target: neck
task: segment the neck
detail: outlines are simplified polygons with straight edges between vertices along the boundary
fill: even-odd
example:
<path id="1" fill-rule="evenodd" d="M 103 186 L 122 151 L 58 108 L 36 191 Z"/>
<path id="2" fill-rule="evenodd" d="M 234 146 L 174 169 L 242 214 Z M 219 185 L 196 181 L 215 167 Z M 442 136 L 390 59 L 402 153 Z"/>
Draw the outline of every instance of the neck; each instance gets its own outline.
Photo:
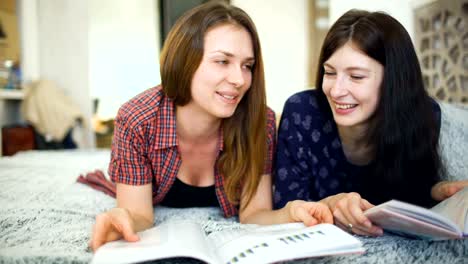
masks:
<path id="1" fill-rule="evenodd" d="M 368 129 L 368 125 L 358 125 L 360 126 L 346 127 L 338 126 L 338 131 L 342 144 L 344 153 L 348 161 L 356 165 L 365 165 L 369 163 L 373 159 L 374 153 L 374 147 L 369 145 L 366 137 L 366 133 Z"/>
<path id="2" fill-rule="evenodd" d="M 196 110 L 191 107 L 189 102 L 189 104 L 185 106 L 176 106 L 176 118 L 177 134 L 180 140 L 187 142 L 197 143 L 201 143 L 213 140 L 213 139 L 218 137 L 218 133 L 221 123 L 221 119 L 213 117 Z"/>
<path id="3" fill-rule="evenodd" d="M 360 125 L 351 127 L 338 126 L 338 132 L 341 140 L 343 144 L 345 144 L 348 146 L 357 147 L 361 147 L 366 144 L 366 142 L 365 138 L 368 127 L 367 125 Z"/>

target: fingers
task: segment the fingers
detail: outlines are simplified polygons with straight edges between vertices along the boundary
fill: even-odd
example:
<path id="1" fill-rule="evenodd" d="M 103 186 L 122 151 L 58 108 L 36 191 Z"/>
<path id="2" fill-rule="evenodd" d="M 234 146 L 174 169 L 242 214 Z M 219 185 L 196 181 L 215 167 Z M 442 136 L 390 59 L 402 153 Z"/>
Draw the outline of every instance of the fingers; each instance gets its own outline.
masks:
<path id="1" fill-rule="evenodd" d="M 96 222 L 93 227 L 93 230 L 90 243 L 89 244 L 92 250 L 95 251 L 102 245 L 106 242 L 106 239 L 110 230 L 110 221 L 107 214 L 101 214 L 96 217 Z"/>
<path id="2" fill-rule="evenodd" d="M 335 207 L 333 210 L 333 215 L 335 218 L 335 223 L 342 228 L 347 231 L 351 231 L 357 234 L 369 236 L 377 236 L 383 234 L 383 231 L 380 227 L 372 225 L 369 219 L 365 216 L 363 212 L 370 208 L 374 206 L 366 200 L 361 198 L 359 194 L 355 193 L 349 193 L 336 202 Z M 350 225 L 353 227 L 349 230 Z"/>
<path id="3" fill-rule="evenodd" d="M 364 211 L 365 211 L 375 206 L 375 205 L 372 204 L 365 199 L 361 199 L 361 207 L 363 210 Z"/>
<path id="4" fill-rule="evenodd" d="M 315 218 L 321 223 L 328 223 L 333 224 L 333 216 L 327 205 L 324 204 L 319 202 L 307 202 L 305 207 L 308 207 L 308 213 Z"/>
<path id="5" fill-rule="evenodd" d="M 438 196 L 440 200 L 443 200 L 451 196 L 455 193 L 457 192 L 458 186 L 456 182 L 443 182 L 439 187 L 439 194 Z"/>
<path id="6" fill-rule="evenodd" d="M 105 213 L 101 214 L 96 217 L 96 222 L 93 228 L 93 230 L 89 244 L 90 248 L 95 251 L 101 246 L 107 242 L 116 240 L 122 238 L 130 242 L 134 242 L 139 240 L 138 235 L 134 231 L 131 218 L 129 214 L 124 210 L 115 210 L 120 208 L 114 208 L 114 209 Z"/>
<path id="7" fill-rule="evenodd" d="M 349 233 L 355 234 L 363 236 L 370 236 L 372 237 L 379 236 L 374 233 L 375 232 L 370 232 L 366 229 L 361 229 L 358 227 L 352 226 L 352 228 L 347 224 L 339 223 L 341 222 L 336 221 L 335 224 L 339 227 L 345 231 Z"/>
<path id="8" fill-rule="evenodd" d="M 342 217 L 354 226 L 363 225 L 369 226 L 370 223 L 368 219 L 364 216 L 363 211 L 361 208 L 361 198 L 359 194 L 355 193 L 350 193 L 342 199 L 336 203 L 336 209 L 341 213 Z"/>
<path id="9" fill-rule="evenodd" d="M 448 184 L 450 185 L 447 185 L 444 191 L 444 197 L 445 199 L 452 196 L 454 194 L 460 189 L 459 186 L 452 184 Z"/>
<path id="10" fill-rule="evenodd" d="M 317 219 L 316 219 L 311 215 L 309 213 L 305 207 L 300 206 L 300 207 L 297 208 L 295 213 L 297 220 L 304 223 L 304 225 L 308 226 L 312 226 L 319 223 L 318 222 Z"/>
<path id="11" fill-rule="evenodd" d="M 290 213 L 292 220 L 302 222 L 307 226 L 311 226 L 320 223 L 333 223 L 333 217 L 329 208 L 325 204 L 317 202 L 307 202 L 298 200 L 292 202 Z"/>
<path id="12" fill-rule="evenodd" d="M 342 229 L 350 233 L 354 233 L 359 235 L 368 236 L 379 236 L 383 234 L 383 230 L 379 227 L 377 226 L 373 226 L 370 228 L 360 225 L 354 225 L 350 222 L 348 220 L 344 220 L 342 219 L 347 219 L 342 216 L 340 211 L 339 211 L 335 213 L 337 217 L 335 217 L 335 225 L 336 225 Z"/>
<path id="13" fill-rule="evenodd" d="M 445 199 L 444 186 L 445 186 L 447 182 L 443 181 L 434 185 L 431 190 L 431 195 L 433 199 L 437 201 L 441 201 Z"/>
<path id="14" fill-rule="evenodd" d="M 456 181 L 449 183 L 450 186 L 448 191 L 447 192 L 447 197 L 449 197 L 466 187 L 468 187 L 468 180 L 464 180 L 462 181 Z"/>
<path id="15" fill-rule="evenodd" d="M 337 206 L 332 214 L 328 206 L 320 202 L 307 202 L 298 200 L 291 202 L 290 215 L 292 220 L 302 222 L 307 226 L 311 226 L 320 223 L 333 223 L 333 218 L 335 218 L 336 225 L 347 231 L 361 235 L 368 236 L 375 236 L 382 235 L 383 231 L 380 227 L 372 225 L 372 224 L 362 212 L 374 206 L 366 200 L 361 198 L 358 193 L 352 193 L 342 197 L 336 204 Z"/>
<path id="16" fill-rule="evenodd" d="M 434 200 L 439 201 L 441 201 L 450 197 L 462 189 L 466 187 L 468 187 L 468 180 L 462 180 L 460 181 L 444 181 L 440 182 L 433 186 L 432 191 L 431 189 L 431 194 Z"/>
<path id="17" fill-rule="evenodd" d="M 111 218 L 111 222 L 112 224 L 118 231 L 123 237 L 126 241 L 133 242 L 135 242 L 139 240 L 138 236 L 134 231 L 132 226 L 130 217 L 124 217 L 120 218 Z"/>

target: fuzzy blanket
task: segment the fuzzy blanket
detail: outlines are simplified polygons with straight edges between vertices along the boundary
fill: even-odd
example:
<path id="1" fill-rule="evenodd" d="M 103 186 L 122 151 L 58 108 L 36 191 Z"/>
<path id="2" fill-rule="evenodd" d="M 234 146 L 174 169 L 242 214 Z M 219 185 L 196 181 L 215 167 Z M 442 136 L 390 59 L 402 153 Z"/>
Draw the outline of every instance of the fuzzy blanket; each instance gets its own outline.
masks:
<path id="1" fill-rule="evenodd" d="M 92 259 L 92 254 L 87 245 L 96 214 L 114 207 L 115 199 L 75 181 L 78 175 L 97 169 L 106 171 L 109 158 L 109 151 L 92 151 L 33 151 L 20 153 L 12 157 L 0 158 L 0 263 L 87 263 Z M 360 255 L 338 256 L 298 260 L 293 263 L 468 263 L 468 240 L 433 241 L 415 240 L 386 234 L 378 238 L 358 237 L 363 243 L 367 253 Z M 448 179 L 468 178 L 467 170 L 468 112 L 449 108 L 443 109 L 443 129 L 448 131 L 441 139 L 443 150 L 450 166 Z M 193 209 L 176 209 L 156 207 L 156 224 L 175 219 L 192 219 L 202 224 L 207 233 L 218 230 L 247 228 L 239 223 L 236 218 L 225 219 L 217 208 Z M 156 261 L 155 263 L 200 263 L 194 259 L 176 259 Z M 461 122 L 454 123 L 447 119 L 447 114 L 452 117 L 460 118 Z"/>
<path id="2" fill-rule="evenodd" d="M 95 215 L 113 207 L 115 203 L 114 199 L 87 186 L 75 182 L 76 176 L 83 172 L 83 167 L 104 169 L 109 153 L 105 151 L 84 152 L 79 150 L 69 152 L 26 152 L 13 157 L 0 159 L 0 183 L 2 187 L 0 193 L 0 263 L 88 263 L 92 257 L 92 253 L 87 246 Z M 387 234 L 379 238 L 358 237 L 364 244 L 367 253 L 360 255 L 339 256 L 300 260 L 296 263 L 464 263 L 468 263 L 468 239 L 434 242 L 419 240 L 414 240 Z M 176 209 L 156 207 L 156 224 L 171 220 L 192 219 L 202 224 L 207 233 L 219 230 L 247 228 L 239 223 L 236 218 L 224 219 L 218 208 L 192 209 Z M 200 263 L 196 260 L 180 258 L 155 262 L 157 263 Z"/>

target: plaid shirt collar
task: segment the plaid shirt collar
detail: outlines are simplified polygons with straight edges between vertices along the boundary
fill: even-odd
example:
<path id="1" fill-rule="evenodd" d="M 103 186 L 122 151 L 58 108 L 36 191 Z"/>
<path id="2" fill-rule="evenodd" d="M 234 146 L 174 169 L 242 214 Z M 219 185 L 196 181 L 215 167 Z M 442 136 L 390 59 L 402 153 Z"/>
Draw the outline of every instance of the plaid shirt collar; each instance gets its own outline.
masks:
<path id="1" fill-rule="evenodd" d="M 176 129 L 176 123 L 175 106 L 172 100 L 165 96 L 161 105 L 161 111 L 159 111 L 159 115 L 156 122 L 157 131 L 163 135 L 168 135 L 165 141 L 162 137 L 158 137 L 154 149 L 158 150 L 175 147 L 179 145 Z M 219 130 L 218 150 L 220 154 L 224 150 L 224 135 L 222 123 Z"/>

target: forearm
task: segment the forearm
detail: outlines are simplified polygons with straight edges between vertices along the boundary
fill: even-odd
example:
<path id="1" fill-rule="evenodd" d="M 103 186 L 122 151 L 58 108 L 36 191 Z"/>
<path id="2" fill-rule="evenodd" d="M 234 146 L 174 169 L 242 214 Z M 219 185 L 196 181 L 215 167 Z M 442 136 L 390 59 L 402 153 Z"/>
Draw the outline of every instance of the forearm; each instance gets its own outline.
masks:
<path id="1" fill-rule="evenodd" d="M 116 194 L 117 208 L 121 208 L 129 218 L 130 223 L 132 226 L 135 232 L 141 231 L 153 226 L 154 218 L 154 210 L 152 202 L 152 185 L 148 184 L 136 186 L 123 184 L 118 183 L 116 187 Z"/>
<path id="2" fill-rule="evenodd" d="M 276 210 L 254 210 L 250 215 L 241 214 L 240 218 L 242 223 L 267 224 L 279 224 L 297 222 L 301 222 L 308 226 L 310 226 L 321 223 L 333 223 L 333 217 L 327 205 L 319 202 L 311 202 L 300 200 L 295 200 L 287 203 L 283 208 Z"/>
<path id="3" fill-rule="evenodd" d="M 240 214 L 239 219 L 242 224 L 257 224 L 264 225 L 279 224 L 293 222 L 289 215 L 288 210 L 286 206 L 282 208 L 277 210 L 266 209 L 258 210 L 248 215 Z"/>

